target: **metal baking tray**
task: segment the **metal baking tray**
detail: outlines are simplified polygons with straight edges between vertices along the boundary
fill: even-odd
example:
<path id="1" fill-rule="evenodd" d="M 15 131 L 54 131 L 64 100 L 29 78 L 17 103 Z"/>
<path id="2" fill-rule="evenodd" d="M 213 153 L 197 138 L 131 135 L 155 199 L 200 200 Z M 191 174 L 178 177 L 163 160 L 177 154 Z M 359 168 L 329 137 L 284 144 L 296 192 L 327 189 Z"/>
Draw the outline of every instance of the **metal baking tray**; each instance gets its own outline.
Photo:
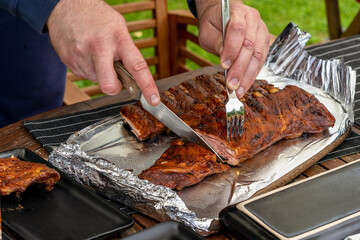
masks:
<path id="1" fill-rule="evenodd" d="M 49 160 L 81 182 L 94 188 L 100 193 L 112 199 L 122 202 L 126 205 L 160 221 L 165 221 L 171 219 L 183 222 L 200 232 L 204 229 L 209 232 L 218 231 L 221 227 L 217 220 L 219 212 L 224 208 L 232 204 L 248 199 L 256 193 L 280 186 L 294 178 L 343 141 L 348 133 L 344 120 L 346 114 L 334 100 L 319 93 L 318 97 L 325 101 L 329 101 L 329 111 L 335 114 L 337 121 L 336 126 L 320 134 L 307 135 L 297 139 L 280 141 L 248 160 L 238 167 L 232 167 L 229 172 L 208 177 L 196 185 L 177 191 L 139 179 L 137 175 L 143 170 L 149 168 L 169 146 L 174 136 L 161 136 L 155 141 L 139 142 L 123 122 L 120 115 L 113 116 L 78 132 L 68 139 L 67 143 L 53 151 Z"/>
<path id="2" fill-rule="evenodd" d="M 151 240 L 160 240 L 158 239 L 165 240 L 205 240 L 205 238 L 200 235 L 183 224 L 179 222 L 171 220 L 167 221 L 161 223 L 124 238 L 121 240 L 138 240 L 142 239 Z"/>
<path id="3" fill-rule="evenodd" d="M 358 198 L 360 195 L 359 180 L 360 182 L 360 160 L 353 162 L 316 176 L 289 185 L 224 209 L 220 214 L 221 221 L 234 232 L 251 239 L 262 239 L 264 236 L 267 239 L 344 239 L 348 236 L 354 234 L 359 233 L 360 225 L 360 202 Z"/>
<path id="4" fill-rule="evenodd" d="M 115 236 L 133 224 L 133 219 L 129 216 L 118 209 L 110 205 L 103 199 L 71 178 L 30 150 L 24 149 L 15 149 L 0 153 L 0 158 L 7 158 L 13 155 L 21 160 L 39 163 L 43 163 L 52 168 L 56 169 L 62 177 L 51 192 L 45 192 L 40 184 L 31 186 L 21 195 L 22 200 L 16 200 L 13 195 L 1 197 L 1 204 L 2 226 L 4 228 L 17 238 L 30 240 L 53 239 L 97 239 L 106 237 Z"/>
<path id="5" fill-rule="evenodd" d="M 319 160 L 342 142 L 350 131 L 353 123 L 353 100 L 355 89 L 355 71 L 338 60 L 332 61 L 322 60 L 307 54 L 303 47 L 307 35 L 294 26 L 290 24 L 277 39 L 270 52 L 268 64 L 264 66 L 257 78 L 266 80 L 280 88 L 290 84 L 298 86 L 311 93 L 330 110 L 336 119 L 335 126 L 321 133 L 305 135 L 296 139 L 279 141 L 237 167 L 232 167 L 229 172 L 208 177 L 196 185 L 177 191 L 139 179 L 137 176 L 141 171 L 150 167 L 168 147 L 174 137 L 166 135 L 160 137 L 155 141 L 139 142 L 126 125 L 119 114 L 92 125 L 72 135 L 66 142 L 52 151 L 48 160 L 83 184 L 90 186 L 111 199 L 119 201 L 126 205 L 160 221 L 165 221 L 172 219 L 183 223 L 199 233 L 206 235 L 220 230 L 222 226 L 218 219 L 219 213 L 225 207 L 248 199 L 256 194 L 284 185 Z M 170 87 L 169 83 L 176 85 L 193 77 L 203 74 L 214 74 L 222 69 L 218 66 L 204 68 L 157 81 L 160 92 L 166 90 L 165 86 Z"/>
<path id="6" fill-rule="evenodd" d="M 11 240 L 12 239 L 6 232 L 2 231 L 1 230 L 2 235 L 1 238 L 2 236 L 1 240 Z"/>

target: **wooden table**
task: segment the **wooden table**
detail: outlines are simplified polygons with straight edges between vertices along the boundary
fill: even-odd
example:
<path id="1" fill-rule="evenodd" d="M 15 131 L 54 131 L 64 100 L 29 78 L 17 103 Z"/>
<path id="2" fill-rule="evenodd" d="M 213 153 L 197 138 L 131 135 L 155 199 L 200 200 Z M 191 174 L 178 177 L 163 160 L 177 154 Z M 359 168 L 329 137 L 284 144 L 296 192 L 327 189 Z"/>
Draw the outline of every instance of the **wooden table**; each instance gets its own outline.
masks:
<path id="1" fill-rule="evenodd" d="M 31 134 L 25 129 L 20 121 L 0 129 L 0 152 L 16 148 L 27 148 L 47 160 L 49 156 L 49 154 Z M 26 120 L 42 119 L 59 116 L 92 109 L 130 99 L 127 92 L 123 91 L 121 95 L 110 97 L 111 96 L 106 96 L 71 105 L 66 106 L 29 118 Z M 355 154 L 336 159 L 327 161 L 318 165 L 314 165 L 299 175 L 294 181 L 297 181 L 305 178 L 310 177 L 333 168 L 343 165 L 360 158 L 360 154 Z M 130 228 L 122 233 L 121 237 L 124 237 L 133 234 L 158 223 L 157 221 L 138 213 L 132 215 L 136 223 Z M 220 232 L 207 237 L 207 239 L 215 240 L 236 239 L 228 230 L 225 229 Z M 169 78 L 172 86 L 177 80 L 176 76 Z M 355 132 L 360 133 L 359 126 L 352 127 Z M 191 77 L 193 73 L 186 73 L 187 77 Z M 159 86 L 160 89 L 166 86 Z"/>

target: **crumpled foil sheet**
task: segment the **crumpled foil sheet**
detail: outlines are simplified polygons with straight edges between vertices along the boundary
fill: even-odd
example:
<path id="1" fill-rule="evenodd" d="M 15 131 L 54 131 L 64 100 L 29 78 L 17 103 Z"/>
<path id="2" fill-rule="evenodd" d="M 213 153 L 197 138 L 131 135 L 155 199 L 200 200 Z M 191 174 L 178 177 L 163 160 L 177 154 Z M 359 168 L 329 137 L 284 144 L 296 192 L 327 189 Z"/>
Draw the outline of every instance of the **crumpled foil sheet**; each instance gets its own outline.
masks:
<path id="1" fill-rule="evenodd" d="M 162 186 L 153 184 L 149 182 L 145 183 L 140 179 L 129 171 L 119 168 L 109 161 L 98 157 L 90 156 L 80 149 L 79 144 L 64 144 L 57 149 L 53 155 L 51 163 L 70 175 L 80 182 L 94 189 L 101 194 L 120 202 L 147 215 L 151 216 L 156 211 L 158 215 L 158 220 L 163 221 L 171 219 L 176 219 L 191 220 L 196 219 L 196 213 L 189 211 L 181 198 L 173 191 L 169 188 Z M 198 225 L 205 230 L 209 224 L 210 219 L 197 219 Z M 120 121 L 116 118 L 111 120 Z"/>
<path id="2" fill-rule="evenodd" d="M 245 200 L 297 167 L 345 134 L 353 123 L 353 102 L 355 90 L 355 71 L 338 60 L 321 60 L 306 53 L 304 46 L 310 35 L 299 30 L 295 24 L 290 23 L 272 46 L 265 65 L 259 75 L 258 79 L 264 79 L 279 87 L 283 87 L 289 84 L 294 84 L 315 95 L 329 110 L 334 116 L 336 120 L 335 126 L 322 133 L 303 136 L 297 139 L 281 141 L 268 148 L 238 167 L 232 167 L 229 173 L 217 174 L 206 178 L 199 184 L 177 191 L 142 180 L 136 177 L 141 171 L 150 167 L 169 146 L 171 141 L 176 136 L 163 136 L 154 141 L 140 143 L 124 124 L 120 115 L 113 116 L 90 126 L 72 135 L 67 142 L 54 149 L 49 158 L 51 163 L 83 184 L 91 187 L 99 193 L 124 204 L 160 221 L 171 219 L 182 222 L 196 231 L 204 235 L 220 230 L 218 214 L 225 207 Z"/>
<path id="3" fill-rule="evenodd" d="M 265 68 L 271 70 L 275 75 L 297 80 L 322 89 L 340 102 L 349 114 L 351 123 L 354 123 L 354 118 L 353 107 L 355 94 L 356 76 L 356 71 L 349 66 L 343 63 L 342 59 L 325 60 L 309 55 L 304 47 L 306 43 L 310 38 L 310 34 L 300 30 L 294 23 L 290 22 L 280 35 L 274 42 L 269 51 L 267 59 L 265 63 Z"/>

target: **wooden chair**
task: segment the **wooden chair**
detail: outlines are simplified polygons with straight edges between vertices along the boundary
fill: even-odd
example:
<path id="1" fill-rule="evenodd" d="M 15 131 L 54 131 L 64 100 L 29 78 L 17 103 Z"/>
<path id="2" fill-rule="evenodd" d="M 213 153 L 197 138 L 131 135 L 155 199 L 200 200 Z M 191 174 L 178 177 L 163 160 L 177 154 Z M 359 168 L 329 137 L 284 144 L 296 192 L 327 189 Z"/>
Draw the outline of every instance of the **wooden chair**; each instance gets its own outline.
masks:
<path id="1" fill-rule="evenodd" d="M 360 11 L 358 12 L 354 18 L 351 23 L 345 31 L 343 31 L 340 18 L 338 0 L 325 0 L 326 6 L 327 17 L 328 25 L 329 36 L 331 40 L 334 39 L 352 36 L 360 33 Z"/>
<path id="2" fill-rule="evenodd" d="M 148 19 L 144 19 L 128 22 L 127 25 L 130 33 L 151 29 L 153 32 L 153 36 L 149 38 L 134 40 L 135 44 L 139 49 L 150 48 L 154 49 L 154 56 L 144 58 L 149 66 L 153 66 L 154 71 L 153 75 L 155 80 L 171 76 L 182 72 L 191 71 L 186 66 L 186 60 L 194 62 L 201 67 L 213 65 L 213 63 L 192 52 L 186 48 L 187 40 L 199 45 L 198 38 L 187 30 L 188 25 L 197 26 L 198 22 L 188 10 L 178 10 L 168 11 L 167 6 L 167 0 L 144 0 L 142 1 L 114 5 L 113 8 L 121 14 L 138 13 L 144 11 L 150 12 L 151 17 Z M 79 88 L 73 83 L 82 79 L 71 73 L 67 73 L 66 86 L 64 100 L 64 104 L 67 105 L 83 101 L 88 100 L 93 96 L 102 93 L 97 85 L 81 88 Z"/>

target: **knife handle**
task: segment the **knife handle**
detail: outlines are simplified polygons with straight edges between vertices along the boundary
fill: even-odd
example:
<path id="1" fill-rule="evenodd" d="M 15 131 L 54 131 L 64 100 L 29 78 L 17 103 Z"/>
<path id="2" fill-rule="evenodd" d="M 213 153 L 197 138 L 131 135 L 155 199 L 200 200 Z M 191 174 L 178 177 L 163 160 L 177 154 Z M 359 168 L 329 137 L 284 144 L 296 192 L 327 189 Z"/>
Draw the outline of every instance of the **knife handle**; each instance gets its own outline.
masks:
<path id="1" fill-rule="evenodd" d="M 117 74 L 118 78 L 122 84 L 124 88 L 126 88 L 130 94 L 131 97 L 136 100 L 139 100 L 141 96 L 141 91 L 132 75 L 127 71 L 125 67 L 121 61 L 118 61 L 114 62 L 114 68 Z"/>

